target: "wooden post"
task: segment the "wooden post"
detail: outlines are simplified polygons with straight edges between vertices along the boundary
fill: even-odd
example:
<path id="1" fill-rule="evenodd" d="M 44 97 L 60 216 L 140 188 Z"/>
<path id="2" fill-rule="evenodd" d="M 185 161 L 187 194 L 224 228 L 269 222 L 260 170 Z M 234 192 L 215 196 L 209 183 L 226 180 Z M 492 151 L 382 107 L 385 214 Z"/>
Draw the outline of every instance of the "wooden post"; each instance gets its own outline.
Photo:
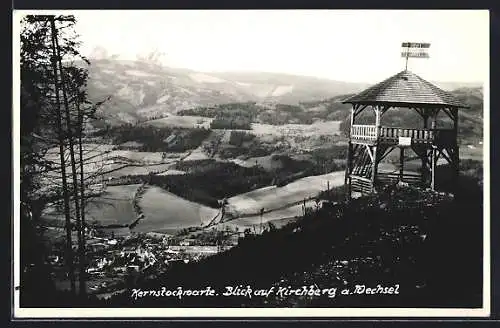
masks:
<path id="1" fill-rule="evenodd" d="M 434 140 L 432 144 L 431 159 L 431 189 L 435 191 L 435 173 L 437 162 L 436 149 L 436 145 L 434 145 Z M 436 129 L 436 125 L 437 115 L 439 111 L 440 110 L 433 109 L 432 112 L 432 116 L 431 129 L 434 131 Z"/>
<path id="2" fill-rule="evenodd" d="M 264 209 L 263 207 L 260 211 L 260 234 L 264 233 L 263 232 L 263 225 L 262 227 L 263 221 L 262 223 L 263 219 Z"/>
<path id="3" fill-rule="evenodd" d="M 460 165 L 459 149 L 458 145 L 454 147 L 453 155 L 454 154 L 452 158 L 454 163 L 454 170 L 455 168 L 454 175 L 455 180 L 454 182 L 455 188 L 458 188 L 458 184 L 460 169 L 459 165 Z"/>
<path id="4" fill-rule="evenodd" d="M 374 108 L 375 114 L 375 118 L 376 134 L 377 139 L 379 136 L 380 118 L 381 116 L 381 111 L 380 107 L 376 106 Z"/>
<path id="5" fill-rule="evenodd" d="M 351 109 L 350 126 L 351 129 L 353 125 L 354 125 L 355 117 L 355 112 L 359 106 L 357 105 L 353 105 Z M 349 130 L 349 138 L 351 137 L 350 135 L 350 131 L 352 130 Z"/>
<path id="6" fill-rule="evenodd" d="M 427 163 L 428 158 L 427 155 L 427 149 L 425 149 L 424 152 L 421 157 L 422 167 L 421 165 L 422 171 L 422 179 L 424 183 L 427 183 L 428 170 Z M 427 130 L 428 126 L 428 121 L 429 115 L 426 109 L 422 109 L 423 126 L 424 130 Z M 425 133 L 424 131 L 424 135 L 425 137 Z"/>
<path id="7" fill-rule="evenodd" d="M 380 131 L 380 125 L 381 109 L 379 106 L 375 106 L 374 108 L 373 106 L 375 113 L 375 135 L 376 137 L 375 142 L 375 146 L 372 147 L 372 175 L 371 179 L 372 185 L 372 191 L 376 191 L 375 184 L 376 184 L 377 168 L 378 165 L 377 160 L 377 147 L 379 139 Z"/>
<path id="8" fill-rule="evenodd" d="M 348 144 L 347 159 L 345 175 L 345 183 L 346 201 L 349 201 L 351 197 L 351 178 L 350 176 L 351 174 L 353 150 L 351 135 L 352 126 L 353 126 L 355 119 L 355 117 L 356 105 L 353 105 L 351 109 L 350 123 L 348 137 L 349 139 Z"/>
<path id="9" fill-rule="evenodd" d="M 352 180 L 350 174 L 351 176 L 352 166 L 352 156 L 353 148 L 352 143 L 349 139 L 347 157 L 346 171 L 345 174 L 345 184 L 346 196 L 346 200 L 349 201 L 351 197 L 351 184 Z"/>
<path id="10" fill-rule="evenodd" d="M 453 128 L 454 132 L 455 140 L 457 140 L 458 130 L 458 109 L 456 108 L 451 108 L 450 110 L 453 120 Z"/>
<path id="11" fill-rule="evenodd" d="M 436 129 L 437 116 L 440 110 L 441 109 L 433 109 L 432 114 L 431 130 L 432 129 Z"/>
<path id="12" fill-rule="evenodd" d="M 422 108 L 422 112 L 421 112 L 423 120 L 423 128 L 426 129 L 428 128 L 428 122 L 429 114 L 425 108 Z"/>
<path id="13" fill-rule="evenodd" d="M 400 166 L 399 179 L 402 183 L 403 180 L 404 170 L 404 148 L 402 145 L 400 148 Z"/>
<path id="14" fill-rule="evenodd" d="M 377 147 L 376 145 L 372 147 L 372 157 L 373 155 L 372 162 L 372 172 L 371 180 L 372 188 L 372 192 L 376 191 L 375 186 L 376 177 L 377 171 L 377 164 L 376 159 Z"/>
<path id="15" fill-rule="evenodd" d="M 431 189 L 434 190 L 435 190 L 435 177 L 436 159 L 436 148 L 433 144 L 432 146 L 431 155 Z"/>
<path id="16" fill-rule="evenodd" d="M 421 167 L 421 180 L 422 184 L 427 182 L 428 172 L 427 164 L 428 159 L 427 154 L 427 150 L 426 145 L 420 145 L 416 146 L 412 146 L 412 148 L 417 155 L 418 155 L 420 159 L 422 164 Z"/>
<path id="17" fill-rule="evenodd" d="M 459 155 L 458 136 L 458 109 L 456 108 L 452 108 L 451 111 L 454 123 L 453 127 L 454 133 L 454 142 L 453 140 L 454 146 L 452 158 L 452 159 L 455 172 L 454 171 L 456 181 L 455 181 L 457 186 L 458 184 L 459 170 L 460 159 Z"/>

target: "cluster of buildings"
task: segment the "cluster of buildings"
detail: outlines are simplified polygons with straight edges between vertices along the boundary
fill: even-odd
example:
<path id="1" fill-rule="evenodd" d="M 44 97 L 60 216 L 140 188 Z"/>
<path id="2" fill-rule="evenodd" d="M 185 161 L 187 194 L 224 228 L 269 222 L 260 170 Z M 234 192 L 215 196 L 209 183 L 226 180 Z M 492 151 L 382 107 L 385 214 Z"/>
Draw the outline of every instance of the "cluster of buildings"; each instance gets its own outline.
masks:
<path id="1" fill-rule="evenodd" d="M 225 242 L 220 241 L 214 244 L 202 239 L 176 236 L 176 237 L 158 233 L 149 233 L 136 235 L 118 236 L 101 234 L 99 230 L 87 228 L 86 233 L 86 240 L 87 262 L 86 269 L 89 292 L 98 296 L 103 293 L 107 293 L 124 288 L 129 278 L 138 279 L 155 276 L 164 272 L 172 265 L 197 261 L 226 250 L 237 244 L 237 236 L 225 236 Z M 53 276 L 57 285 L 61 285 L 63 289 L 67 288 L 68 278 L 64 258 L 64 241 L 53 246 L 46 261 L 53 267 Z M 73 240 L 73 250 L 78 250 L 76 231 Z"/>
<path id="2" fill-rule="evenodd" d="M 102 251 L 91 253 L 89 266 L 86 271 L 91 275 L 102 275 L 104 274 L 111 275 L 115 273 L 124 274 L 131 270 L 136 271 L 147 270 L 147 269 L 156 265 L 167 264 L 167 259 L 160 263 L 154 251 L 150 248 L 128 246 L 121 249 L 112 248 L 102 253 Z"/>
<path id="3" fill-rule="evenodd" d="M 155 234 L 147 234 L 143 235 L 116 239 L 112 238 L 99 238 L 95 237 L 88 241 L 88 245 L 89 251 L 87 272 L 89 276 L 89 285 L 102 280 L 111 280 L 121 284 L 130 276 L 153 276 L 165 271 L 170 266 L 179 263 L 187 263 L 193 261 L 197 261 L 203 258 L 225 250 L 231 246 L 222 247 L 220 246 L 196 246 L 194 241 L 190 239 L 183 240 L 172 246 L 172 241 L 167 235 Z M 99 288 L 95 288 L 94 293 L 100 293 Z M 109 288 L 105 288 L 107 292 Z"/>

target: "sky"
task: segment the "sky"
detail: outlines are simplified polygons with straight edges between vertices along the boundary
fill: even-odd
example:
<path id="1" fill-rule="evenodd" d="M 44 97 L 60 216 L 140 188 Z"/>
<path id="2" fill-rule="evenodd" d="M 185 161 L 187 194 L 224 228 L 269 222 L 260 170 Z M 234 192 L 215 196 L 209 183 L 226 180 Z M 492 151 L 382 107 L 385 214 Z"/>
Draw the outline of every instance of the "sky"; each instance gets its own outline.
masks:
<path id="1" fill-rule="evenodd" d="M 70 11 L 77 17 L 77 30 L 83 42 L 81 49 L 83 54 L 90 55 L 96 47 L 104 47 L 109 54 L 117 54 L 123 59 L 134 59 L 138 56 L 157 50 L 165 54 L 163 61 L 166 66 L 187 68 L 206 72 L 221 71 L 254 71 L 277 72 L 320 77 L 344 81 L 374 83 L 384 79 L 404 69 L 405 62 L 401 55 L 401 42 L 430 42 L 429 59 L 409 59 L 408 69 L 431 81 L 470 82 L 481 82 L 487 79 L 489 68 L 489 15 L 487 10 L 441 10 L 437 11 L 395 10 L 390 11 L 376 10 L 214 10 L 121 10 L 117 11 L 100 10 L 96 11 Z"/>

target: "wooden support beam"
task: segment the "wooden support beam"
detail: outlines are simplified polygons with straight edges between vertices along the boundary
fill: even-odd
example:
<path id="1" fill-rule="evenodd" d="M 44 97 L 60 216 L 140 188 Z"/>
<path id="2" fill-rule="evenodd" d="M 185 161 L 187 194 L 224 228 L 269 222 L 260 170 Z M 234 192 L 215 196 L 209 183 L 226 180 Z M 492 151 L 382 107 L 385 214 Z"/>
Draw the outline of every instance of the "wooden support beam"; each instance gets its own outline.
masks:
<path id="1" fill-rule="evenodd" d="M 436 124 L 438 111 L 435 109 L 431 109 L 431 111 L 430 115 L 429 115 L 432 120 L 431 123 L 431 129 L 435 129 L 436 128 Z"/>
<path id="2" fill-rule="evenodd" d="M 379 162 L 380 164 L 381 158 L 385 153 L 389 146 L 388 145 L 380 144 L 379 143 L 377 151 L 377 155 L 376 160 L 378 166 Z"/>
<path id="3" fill-rule="evenodd" d="M 416 144 L 415 143 L 411 145 L 412 150 L 421 158 L 426 156 L 426 145 Z"/>
<path id="4" fill-rule="evenodd" d="M 366 150 L 372 162 L 376 161 L 375 160 L 369 145 L 364 145 L 366 146 Z"/>
<path id="5" fill-rule="evenodd" d="M 356 109 L 353 110 L 354 119 L 360 114 L 361 114 L 362 111 L 368 107 L 368 105 L 358 105 Z"/>
<path id="6" fill-rule="evenodd" d="M 442 109 L 443 108 L 437 108 L 435 109 L 434 120 L 436 120 L 439 113 Z"/>
<path id="7" fill-rule="evenodd" d="M 431 152 L 431 189 L 434 190 L 435 190 L 435 177 L 436 161 L 437 163 L 436 156 L 436 148 L 437 147 L 433 146 Z"/>
<path id="8" fill-rule="evenodd" d="M 414 108 L 417 113 L 423 118 L 423 125 L 424 129 L 427 129 L 428 125 L 428 121 L 429 115 L 428 111 L 423 108 Z"/>
<path id="9" fill-rule="evenodd" d="M 447 151 L 451 158 L 452 156 L 453 158 L 455 151 L 455 147 L 450 147 L 446 148 Z"/>
<path id="10" fill-rule="evenodd" d="M 435 174 L 438 157 L 436 153 L 437 153 L 437 147 L 434 145 L 432 145 L 431 156 L 431 189 L 435 191 Z M 437 109 L 432 109 L 431 116 L 432 118 L 431 127 L 434 131 L 436 128 L 436 124 L 437 116 L 439 112 L 439 108 Z"/>
<path id="11" fill-rule="evenodd" d="M 458 187 L 458 181 L 460 168 L 460 164 L 459 149 L 458 145 L 451 148 L 453 149 L 451 157 L 452 159 L 454 171 L 455 185 L 455 187 Z"/>
<path id="12" fill-rule="evenodd" d="M 426 183 L 428 178 L 428 172 L 429 160 L 427 155 L 427 151 L 425 148 L 424 152 L 425 152 L 421 157 L 421 164 L 422 162 L 421 170 L 422 182 Z"/>
<path id="13" fill-rule="evenodd" d="M 448 149 L 446 148 L 442 148 L 444 149 L 440 149 L 439 152 L 448 162 L 449 164 L 453 165 L 453 160 L 452 162 L 451 156 L 450 156 L 444 152 L 446 150 L 448 153 Z"/>
<path id="14" fill-rule="evenodd" d="M 392 107 L 390 106 L 386 105 L 388 106 L 380 106 L 381 111 L 380 112 L 380 117 L 381 117 Z"/>
<path id="15" fill-rule="evenodd" d="M 386 150 L 383 152 L 378 161 L 379 164 L 380 162 L 381 161 L 397 147 L 393 146 L 387 146 Z"/>
<path id="16" fill-rule="evenodd" d="M 417 107 L 413 108 L 419 115 L 423 117 L 424 115 L 424 111 L 420 108 L 415 108 Z"/>
<path id="17" fill-rule="evenodd" d="M 378 140 L 380 133 L 380 129 L 381 113 L 381 109 L 377 106 L 375 109 L 375 119 L 376 135 L 376 139 L 374 140 Z"/>
<path id="18" fill-rule="evenodd" d="M 351 142 L 349 140 L 348 146 L 347 159 L 345 177 L 345 187 L 346 201 L 349 201 L 351 198 L 351 185 L 352 181 L 351 177 L 352 169 L 352 159 L 353 147 Z"/>
<path id="19" fill-rule="evenodd" d="M 436 160 L 435 158 L 436 162 L 436 166 L 437 164 L 437 163 L 442 153 L 442 149 L 438 148 L 435 149 L 437 149 L 436 154 Z"/>
<path id="20" fill-rule="evenodd" d="M 456 144 L 458 141 L 457 139 L 458 135 L 458 119 L 459 121 L 458 113 L 458 109 L 456 108 L 452 108 L 451 111 L 453 122 L 453 126 L 455 142 Z"/>
<path id="21" fill-rule="evenodd" d="M 375 181 L 377 173 L 377 162 L 376 160 L 377 146 L 373 146 L 372 152 L 373 150 L 373 155 L 371 155 L 372 160 L 371 175 L 372 192 L 376 191 L 375 188 Z"/>
<path id="22" fill-rule="evenodd" d="M 400 175 L 399 177 L 400 181 L 403 181 L 404 169 L 404 152 L 405 148 L 404 147 L 400 147 Z"/>
<path id="23" fill-rule="evenodd" d="M 426 145 L 422 145 L 414 144 L 412 146 L 413 151 L 418 155 L 421 161 L 422 182 L 426 182 L 427 178 L 428 168 L 427 166 L 430 165 L 429 157 L 428 157 Z"/>
<path id="24" fill-rule="evenodd" d="M 349 132 L 349 139 L 350 141 L 352 137 L 351 132 L 353 125 L 355 121 L 355 113 L 357 105 L 353 105 L 351 109 L 350 121 Z"/>
<path id="25" fill-rule="evenodd" d="M 442 108 L 442 111 L 452 120 L 454 120 L 453 114 L 452 114 L 450 109 L 446 108 Z"/>

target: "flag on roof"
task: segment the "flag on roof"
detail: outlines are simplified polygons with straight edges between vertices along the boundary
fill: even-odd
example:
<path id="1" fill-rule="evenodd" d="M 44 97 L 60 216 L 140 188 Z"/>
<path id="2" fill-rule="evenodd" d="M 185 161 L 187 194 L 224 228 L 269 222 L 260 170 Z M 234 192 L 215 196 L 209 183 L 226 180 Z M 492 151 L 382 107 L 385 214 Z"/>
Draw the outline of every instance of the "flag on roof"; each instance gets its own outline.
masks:
<path id="1" fill-rule="evenodd" d="M 430 43 L 424 43 L 408 42 L 404 42 L 402 43 L 402 47 L 401 56 L 404 58 L 429 58 L 428 50 L 430 47 Z"/>

